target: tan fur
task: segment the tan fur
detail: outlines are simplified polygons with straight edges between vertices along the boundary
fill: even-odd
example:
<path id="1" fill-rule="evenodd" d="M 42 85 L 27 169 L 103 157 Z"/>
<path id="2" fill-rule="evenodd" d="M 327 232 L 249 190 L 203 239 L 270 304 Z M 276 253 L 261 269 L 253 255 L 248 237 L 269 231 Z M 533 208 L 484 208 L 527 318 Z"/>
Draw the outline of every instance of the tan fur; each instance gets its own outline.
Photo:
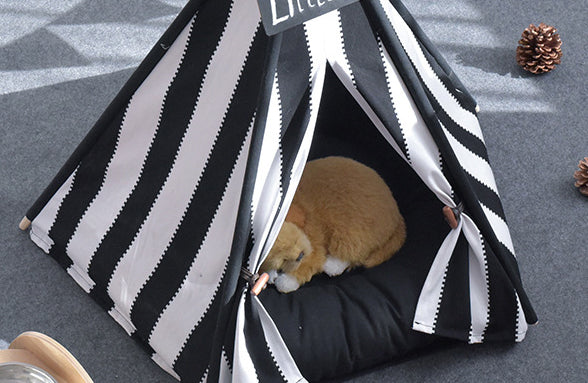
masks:
<path id="1" fill-rule="evenodd" d="M 389 259 L 404 243 L 406 236 L 405 224 L 390 190 L 381 177 L 372 169 L 351 159 L 340 157 L 328 157 L 308 162 L 306 166 L 285 222 L 272 249 L 261 267 L 261 271 L 280 270 L 295 277 L 300 285 L 309 281 L 313 275 L 321 272 L 328 255 L 347 261 L 352 266 L 374 267 Z M 301 260 L 295 261 L 301 251 L 306 252 Z"/>

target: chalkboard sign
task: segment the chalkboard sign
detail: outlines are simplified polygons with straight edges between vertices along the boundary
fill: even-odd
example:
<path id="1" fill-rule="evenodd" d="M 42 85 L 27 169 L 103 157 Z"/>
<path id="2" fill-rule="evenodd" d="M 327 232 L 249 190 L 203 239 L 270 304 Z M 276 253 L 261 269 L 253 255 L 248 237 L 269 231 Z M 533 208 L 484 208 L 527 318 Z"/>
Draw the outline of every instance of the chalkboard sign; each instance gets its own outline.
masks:
<path id="1" fill-rule="evenodd" d="M 267 34 L 272 35 L 283 31 L 294 26 L 349 4 L 359 1 L 360 0 L 258 0 L 259 5 L 262 17 L 262 21 Z"/>

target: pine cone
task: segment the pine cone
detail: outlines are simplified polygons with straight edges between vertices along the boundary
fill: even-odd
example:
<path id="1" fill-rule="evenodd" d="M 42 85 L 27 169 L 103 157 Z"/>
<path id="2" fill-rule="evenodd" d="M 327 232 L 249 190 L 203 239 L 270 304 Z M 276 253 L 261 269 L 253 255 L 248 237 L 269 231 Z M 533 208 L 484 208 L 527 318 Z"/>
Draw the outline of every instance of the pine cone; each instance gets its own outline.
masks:
<path id="1" fill-rule="evenodd" d="M 527 28 L 523 32 L 516 51 L 516 59 L 518 63 L 524 69 L 535 74 L 540 74 L 553 70 L 557 64 L 560 64 L 562 55 L 560 37 L 555 27 L 541 23 L 539 26 L 531 25 Z"/>
<path id="2" fill-rule="evenodd" d="M 579 161 L 579 169 L 574 174 L 574 178 L 576 179 L 575 186 L 579 188 L 579 190 L 583 195 L 588 196 L 588 157 L 583 158 L 585 159 Z"/>

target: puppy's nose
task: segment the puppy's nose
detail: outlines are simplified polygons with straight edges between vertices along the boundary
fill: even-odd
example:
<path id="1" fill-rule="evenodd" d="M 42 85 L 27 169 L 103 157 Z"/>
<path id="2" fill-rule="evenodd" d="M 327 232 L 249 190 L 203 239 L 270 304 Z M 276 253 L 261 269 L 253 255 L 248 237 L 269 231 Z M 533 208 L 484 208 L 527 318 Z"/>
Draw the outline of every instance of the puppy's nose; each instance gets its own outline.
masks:
<path id="1" fill-rule="evenodd" d="M 284 273 L 283 272 L 283 269 L 279 269 L 276 271 L 280 274 Z"/>

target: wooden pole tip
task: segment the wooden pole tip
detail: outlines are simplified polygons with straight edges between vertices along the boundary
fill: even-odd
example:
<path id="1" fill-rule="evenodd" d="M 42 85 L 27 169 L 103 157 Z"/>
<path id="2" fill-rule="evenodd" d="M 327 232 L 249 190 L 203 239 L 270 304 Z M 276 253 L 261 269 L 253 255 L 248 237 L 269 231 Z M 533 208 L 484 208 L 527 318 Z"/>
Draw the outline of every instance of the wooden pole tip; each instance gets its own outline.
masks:
<path id="1" fill-rule="evenodd" d="M 24 216 L 19 224 L 19 228 L 24 231 L 25 230 L 26 230 L 30 227 L 31 223 L 31 222 L 25 215 L 25 218 Z"/>
<path id="2" fill-rule="evenodd" d="M 256 296 L 265 288 L 269 280 L 269 274 L 267 273 L 262 273 L 264 274 L 260 275 L 257 281 L 251 290 L 251 293 Z"/>

